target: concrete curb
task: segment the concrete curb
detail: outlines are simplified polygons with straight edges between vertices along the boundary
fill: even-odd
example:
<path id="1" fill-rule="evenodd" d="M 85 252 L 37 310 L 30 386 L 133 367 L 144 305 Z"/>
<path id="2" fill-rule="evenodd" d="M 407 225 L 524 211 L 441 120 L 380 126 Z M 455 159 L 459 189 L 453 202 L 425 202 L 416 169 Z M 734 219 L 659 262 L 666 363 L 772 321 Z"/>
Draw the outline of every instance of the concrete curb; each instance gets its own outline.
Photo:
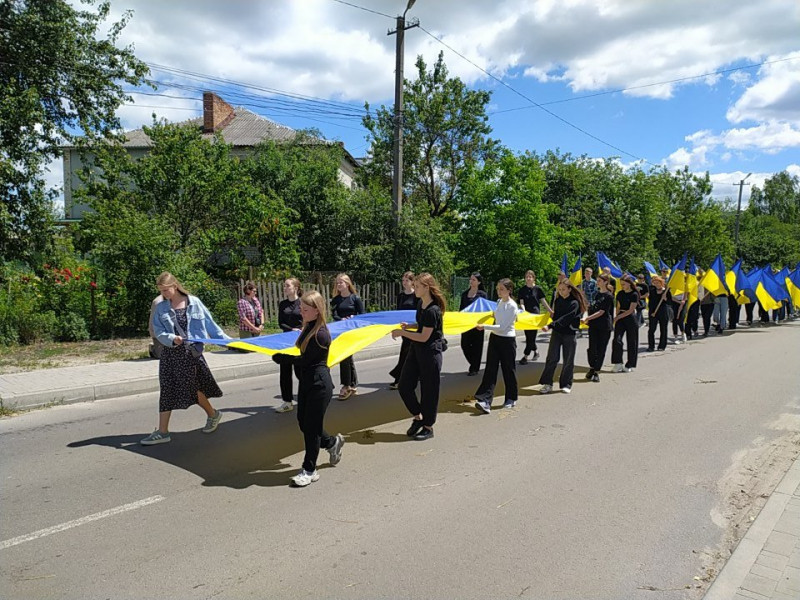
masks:
<path id="1" fill-rule="evenodd" d="M 0 399 L 4 408 L 14 411 L 41 408 L 53 405 L 71 404 L 154 392 L 159 390 L 158 374 L 131 378 L 121 377 L 113 381 L 106 381 L 90 384 L 20 393 L 4 393 Z M 264 361 L 229 365 L 215 365 L 210 363 L 215 379 L 219 382 L 262 376 L 277 373 L 280 367 L 264 354 Z M 362 351 L 361 356 L 356 355 L 356 359 L 361 362 L 399 354 L 399 343 L 388 343 L 370 348 L 368 352 Z M 460 345 L 460 336 L 447 336 L 450 352 Z M 33 373 L 40 373 L 46 378 L 47 369 Z"/>
<path id="2" fill-rule="evenodd" d="M 702 600 L 727 600 L 735 597 L 754 565 L 785 509 L 794 492 L 800 484 L 800 460 L 795 460 L 793 464 L 774 491 L 745 535 L 739 543 L 721 571 Z"/>

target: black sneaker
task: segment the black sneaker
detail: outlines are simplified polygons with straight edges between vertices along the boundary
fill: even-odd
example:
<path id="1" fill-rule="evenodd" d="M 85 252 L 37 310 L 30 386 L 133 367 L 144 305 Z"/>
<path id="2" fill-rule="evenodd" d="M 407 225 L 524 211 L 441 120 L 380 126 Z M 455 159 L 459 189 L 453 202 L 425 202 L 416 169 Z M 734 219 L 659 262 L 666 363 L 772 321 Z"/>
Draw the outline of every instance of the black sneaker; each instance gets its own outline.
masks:
<path id="1" fill-rule="evenodd" d="M 540 356 L 539 352 L 537 351 L 535 351 L 533 355 L 533 360 L 538 360 Z"/>
<path id="2" fill-rule="evenodd" d="M 407 437 L 415 437 L 423 427 L 422 420 L 413 420 L 411 425 L 407 431 Z"/>
<path id="3" fill-rule="evenodd" d="M 526 365 L 528 362 L 527 356 L 523 356 L 519 361 L 519 364 L 522 365 Z"/>
<path id="4" fill-rule="evenodd" d="M 392 390 L 397 390 L 398 388 L 398 381 L 394 381 L 389 385 L 389 389 Z"/>
<path id="5" fill-rule="evenodd" d="M 592 382 L 598 382 L 600 381 L 599 376 L 595 371 L 592 376 L 590 380 Z"/>
<path id="6" fill-rule="evenodd" d="M 591 380 L 595 372 L 595 371 L 591 369 L 586 373 L 585 377 L 587 380 Z"/>
<path id="7" fill-rule="evenodd" d="M 424 441 L 430 439 L 434 437 L 434 432 L 432 428 L 424 427 L 423 426 L 422 430 L 417 433 L 414 437 L 415 440 L 420 441 Z"/>

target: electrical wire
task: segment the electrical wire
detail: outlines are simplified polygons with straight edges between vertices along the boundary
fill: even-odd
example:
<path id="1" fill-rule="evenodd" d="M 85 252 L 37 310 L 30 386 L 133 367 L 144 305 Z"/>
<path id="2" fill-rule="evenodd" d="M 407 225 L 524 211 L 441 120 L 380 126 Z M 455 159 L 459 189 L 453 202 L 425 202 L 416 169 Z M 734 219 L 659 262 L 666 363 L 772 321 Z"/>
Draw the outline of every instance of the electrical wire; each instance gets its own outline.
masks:
<path id="1" fill-rule="evenodd" d="M 370 9 L 342 0 L 332 0 L 332 1 L 355 8 L 360 10 L 378 15 L 392 19 L 395 19 L 396 17 L 377 11 Z"/>

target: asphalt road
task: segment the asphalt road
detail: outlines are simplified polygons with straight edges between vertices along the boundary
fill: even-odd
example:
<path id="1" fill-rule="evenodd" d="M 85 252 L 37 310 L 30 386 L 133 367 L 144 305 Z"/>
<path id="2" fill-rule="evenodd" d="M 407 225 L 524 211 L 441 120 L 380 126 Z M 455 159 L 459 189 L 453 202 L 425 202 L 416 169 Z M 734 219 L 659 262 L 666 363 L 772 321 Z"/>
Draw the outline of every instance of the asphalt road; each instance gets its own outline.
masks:
<path id="1" fill-rule="evenodd" d="M 436 438 L 418 443 L 404 436 L 409 419 L 397 394 L 384 388 L 394 359 L 357 360 L 362 393 L 346 402 L 333 402 L 328 414 L 327 429 L 347 436 L 342 462 L 334 469 L 322 462 L 319 481 L 302 490 L 286 486 L 302 461 L 302 442 L 293 413 L 277 415 L 277 377 L 271 376 L 221 384 L 226 396 L 216 402 L 226 415 L 216 434 L 201 434 L 205 415 L 198 407 L 173 414 L 173 443 L 147 448 L 137 444 L 157 423 L 157 393 L 53 408 L 0 420 L 2 459 L 0 466 L 0 595 L 4 598 L 192 598 L 699 598 L 758 506 L 798 451 L 800 440 L 800 321 L 696 342 L 642 357 L 634 374 L 603 374 L 600 385 L 583 381 L 585 367 L 578 367 L 572 395 L 536 393 L 541 363 L 518 367 L 522 392 L 517 408 L 480 415 L 462 399 L 476 389 L 480 379 L 463 375 L 467 367 L 457 347 L 447 352 Z M 585 365 L 585 339 L 579 342 L 578 365 Z"/>

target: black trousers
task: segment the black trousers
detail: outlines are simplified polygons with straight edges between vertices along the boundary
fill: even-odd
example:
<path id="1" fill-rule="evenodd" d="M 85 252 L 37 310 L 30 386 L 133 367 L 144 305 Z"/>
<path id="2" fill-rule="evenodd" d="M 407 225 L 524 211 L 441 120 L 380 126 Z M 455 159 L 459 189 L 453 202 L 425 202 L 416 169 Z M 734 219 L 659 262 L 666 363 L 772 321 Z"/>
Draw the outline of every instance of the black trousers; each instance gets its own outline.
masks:
<path id="1" fill-rule="evenodd" d="M 333 385 L 328 367 L 322 367 L 304 374 L 299 383 L 297 415 L 298 423 L 304 437 L 305 447 L 305 454 L 302 466 L 305 471 L 312 472 L 316 469 L 320 448 L 330 449 L 334 444 L 336 440 L 324 430 L 323 424 L 326 411 L 330 402 L 333 391 Z"/>
<path id="2" fill-rule="evenodd" d="M 516 373 L 516 338 L 510 337 L 502 337 L 491 333 L 488 345 L 485 371 L 480 385 L 475 394 L 476 400 L 491 403 L 493 398 L 499 370 L 502 370 L 505 387 L 505 401 L 516 401 L 518 397 L 518 387 Z"/>
<path id="3" fill-rule="evenodd" d="M 728 304 L 729 310 L 728 325 L 730 329 L 735 329 L 739 322 L 740 318 L 741 307 L 736 300 L 736 297 L 732 295 L 727 296 L 729 300 Z"/>
<path id="4" fill-rule="evenodd" d="M 544 369 L 540 377 L 539 384 L 549 385 L 553 385 L 553 377 L 561 355 L 563 354 L 563 361 L 562 368 L 559 379 L 559 385 L 562 389 L 566 387 L 571 387 L 573 382 L 575 353 L 576 353 L 577 342 L 575 334 L 569 335 L 552 330 Z"/>
<path id="5" fill-rule="evenodd" d="M 679 331 L 684 334 L 684 318 L 686 309 L 686 305 L 681 306 L 680 302 L 672 301 L 673 311 L 673 318 L 672 323 L 673 335 L 677 336 Z"/>
<path id="6" fill-rule="evenodd" d="M 290 363 L 284 362 L 280 364 L 280 373 L 279 378 L 281 395 L 283 402 L 291 402 L 293 399 L 293 373 L 298 374 L 298 369 Z"/>
<path id="7" fill-rule="evenodd" d="M 538 330 L 525 330 L 525 338 L 526 342 L 523 354 L 525 356 L 527 356 L 531 353 L 537 353 L 538 351 L 536 340 L 537 338 Z"/>
<path id="8" fill-rule="evenodd" d="M 668 337 L 669 312 L 666 305 L 662 305 L 654 316 L 651 314 L 649 318 L 648 339 L 648 349 L 655 349 L 655 333 L 657 327 L 659 330 L 659 340 L 658 349 L 662 350 L 666 349 Z M 713 312 L 713 304 L 709 305 Z"/>
<path id="9" fill-rule="evenodd" d="M 587 352 L 588 358 L 589 368 L 597 372 L 601 371 L 607 351 L 607 347 L 611 336 L 611 330 L 600 327 L 595 327 L 589 326 L 589 344 Z"/>
<path id="10" fill-rule="evenodd" d="M 758 301 L 758 305 L 759 313 L 758 311 L 760 321 L 763 323 L 769 323 L 769 311 L 764 308 L 762 304 Z"/>
<path id="11" fill-rule="evenodd" d="M 480 368 L 484 339 L 484 332 L 476 329 L 471 329 L 461 334 L 461 348 L 464 355 L 469 364 L 469 372 L 478 372 Z"/>
<path id="12" fill-rule="evenodd" d="M 358 382 L 356 369 L 352 355 L 340 362 L 340 377 L 342 386 L 357 387 Z"/>
<path id="13" fill-rule="evenodd" d="M 437 420 L 440 386 L 440 377 L 442 365 L 442 352 L 433 351 L 419 343 L 412 342 L 402 369 L 398 386 L 398 390 L 405 405 L 412 416 L 422 415 L 422 425 L 432 427 Z M 418 382 L 420 387 L 420 399 L 417 398 L 416 389 Z"/>
<path id="14" fill-rule="evenodd" d="M 638 327 L 633 316 L 631 315 L 616 322 L 614 330 L 614 336 L 612 346 L 612 363 L 617 364 L 622 363 L 623 353 L 623 338 L 627 349 L 627 361 L 624 365 L 629 368 L 634 368 L 637 366 L 638 350 Z"/>
<path id="15" fill-rule="evenodd" d="M 700 305 L 699 301 L 695 301 L 688 309 L 686 325 L 686 331 L 688 335 L 693 336 L 698 335 L 700 310 Z"/>
<path id="16" fill-rule="evenodd" d="M 403 336 L 402 340 L 400 352 L 397 364 L 389 373 L 394 382 L 398 382 L 400 378 L 404 364 L 406 360 L 412 342 Z"/>
<path id="17" fill-rule="evenodd" d="M 748 325 L 752 325 L 753 319 L 753 315 L 755 306 L 755 302 L 748 302 L 745 306 L 746 320 Z"/>
<path id="18" fill-rule="evenodd" d="M 704 334 L 708 334 L 708 333 L 711 328 L 711 320 L 713 315 L 714 307 L 714 303 L 709 303 L 707 304 L 701 304 L 700 307 L 702 318 L 704 330 Z"/>

